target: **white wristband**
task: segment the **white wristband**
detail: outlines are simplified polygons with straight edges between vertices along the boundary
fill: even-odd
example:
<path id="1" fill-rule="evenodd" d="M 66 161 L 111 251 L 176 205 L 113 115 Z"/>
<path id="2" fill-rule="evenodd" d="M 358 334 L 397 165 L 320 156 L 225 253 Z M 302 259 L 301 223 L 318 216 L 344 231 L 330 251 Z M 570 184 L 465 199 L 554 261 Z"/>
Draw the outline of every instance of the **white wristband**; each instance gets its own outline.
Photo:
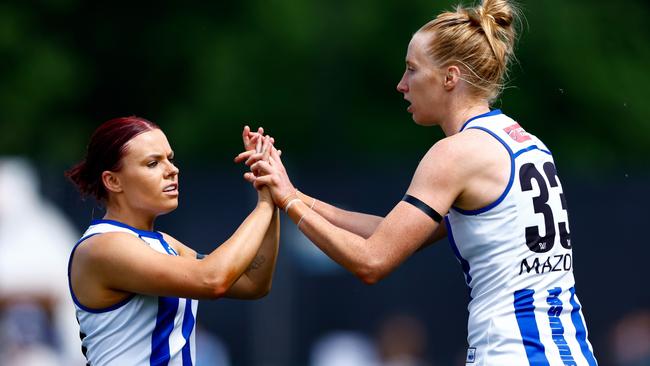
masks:
<path id="1" fill-rule="evenodd" d="M 296 226 L 300 231 L 300 225 L 307 214 L 304 214 L 299 220 Z"/>
<path id="2" fill-rule="evenodd" d="M 299 198 L 295 198 L 291 200 L 290 200 L 285 207 L 285 212 L 287 212 L 288 213 L 290 206 L 296 202 L 301 201 Z"/>

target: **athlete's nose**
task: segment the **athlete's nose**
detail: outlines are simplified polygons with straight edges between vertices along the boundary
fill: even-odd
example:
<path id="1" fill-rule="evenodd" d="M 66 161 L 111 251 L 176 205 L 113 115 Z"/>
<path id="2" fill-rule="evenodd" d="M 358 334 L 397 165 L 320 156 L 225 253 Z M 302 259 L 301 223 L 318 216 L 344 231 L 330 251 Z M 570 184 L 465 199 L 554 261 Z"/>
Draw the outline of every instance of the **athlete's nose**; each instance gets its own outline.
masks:
<path id="1" fill-rule="evenodd" d="M 396 88 L 398 92 L 403 93 L 403 94 L 407 92 L 408 92 L 408 87 L 405 80 L 406 76 L 406 72 L 402 77 L 398 83 Z"/>
<path id="2" fill-rule="evenodd" d="M 179 174 L 180 170 L 173 162 L 169 162 L 169 166 L 167 170 L 166 171 L 166 175 L 167 177 L 171 177 L 175 176 Z"/>

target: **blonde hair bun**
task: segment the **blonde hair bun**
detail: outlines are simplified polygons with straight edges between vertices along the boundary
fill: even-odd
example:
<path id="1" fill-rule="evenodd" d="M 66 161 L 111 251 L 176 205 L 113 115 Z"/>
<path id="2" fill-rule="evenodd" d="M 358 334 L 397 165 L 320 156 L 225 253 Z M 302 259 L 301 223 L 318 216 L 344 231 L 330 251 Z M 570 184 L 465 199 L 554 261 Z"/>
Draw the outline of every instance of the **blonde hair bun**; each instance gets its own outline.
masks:
<path id="1" fill-rule="evenodd" d="M 518 22 L 520 12 L 512 2 L 507 0 L 483 0 L 480 5 L 470 8 L 459 6 L 453 12 L 443 12 L 434 19 L 423 26 L 418 32 L 427 33 L 432 35 L 427 51 L 432 60 L 441 67 L 452 64 L 458 64 L 463 70 L 463 79 L 470 84 L 475 95 L 486 99 L 491 102 L 500 94 L 507 75 L 508 66 L 514 57 L 514 48 L 516 37 L 516 31 L 515 26 Z"/>

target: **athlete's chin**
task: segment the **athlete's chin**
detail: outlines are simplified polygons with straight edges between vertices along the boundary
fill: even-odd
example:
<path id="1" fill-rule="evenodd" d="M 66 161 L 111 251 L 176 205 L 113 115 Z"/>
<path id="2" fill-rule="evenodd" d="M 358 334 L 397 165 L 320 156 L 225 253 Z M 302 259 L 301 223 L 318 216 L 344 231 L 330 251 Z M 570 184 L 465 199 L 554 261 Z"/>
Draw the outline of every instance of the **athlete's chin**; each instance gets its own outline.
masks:
<path id="1" fill-rule="evenodd" d="M 412 112 L 411 114 L 412 120 L 413 120 L 415 124 L 420 125 L 421 125 L 420 120 L 420 119 L 417 114 Z"/>
<path id="2" fill-rule="evenodd" d="M 431 126 L 436 125 L 436 123 L 427 118 L 426 118 L 415 113 L 413 113 L 412 116 L 412 118 L 415 123 L 416 124 L 422 126 Z"/>
<path id="3" fill-rule="evenodd" d="M 171 212 L 175 210 L 178 206 L 178 198 L 174 198 L 169 200 L 162 205 L 161 206 L 158 211 L 160 216 Z"/>

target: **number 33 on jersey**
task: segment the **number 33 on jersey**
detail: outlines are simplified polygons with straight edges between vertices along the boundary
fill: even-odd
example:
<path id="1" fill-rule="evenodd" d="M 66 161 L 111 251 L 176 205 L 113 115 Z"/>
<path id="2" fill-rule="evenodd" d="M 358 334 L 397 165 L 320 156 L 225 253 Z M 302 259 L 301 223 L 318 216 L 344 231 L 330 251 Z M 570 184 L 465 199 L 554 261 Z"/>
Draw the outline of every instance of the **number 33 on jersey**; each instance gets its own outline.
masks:
<path id="1" fill-rule="evenodd" d="M 574 289 L 572 246 L 566 201 L 551 152 L 538 138 L 528 133 L 516 122 L 497 109 L 469 120 L 461 129 L 478 129 L 494 137 L 508 152 L 510 159 L 510 178 L 501 196 L 492 204 L 476 210 L 468 210 L 452 207 L 445 219 L 451 247 L 461 264 L 470 293 L 468 329 L 469 350 L 466 365 L 596 365 L 580 304 Z"/>

